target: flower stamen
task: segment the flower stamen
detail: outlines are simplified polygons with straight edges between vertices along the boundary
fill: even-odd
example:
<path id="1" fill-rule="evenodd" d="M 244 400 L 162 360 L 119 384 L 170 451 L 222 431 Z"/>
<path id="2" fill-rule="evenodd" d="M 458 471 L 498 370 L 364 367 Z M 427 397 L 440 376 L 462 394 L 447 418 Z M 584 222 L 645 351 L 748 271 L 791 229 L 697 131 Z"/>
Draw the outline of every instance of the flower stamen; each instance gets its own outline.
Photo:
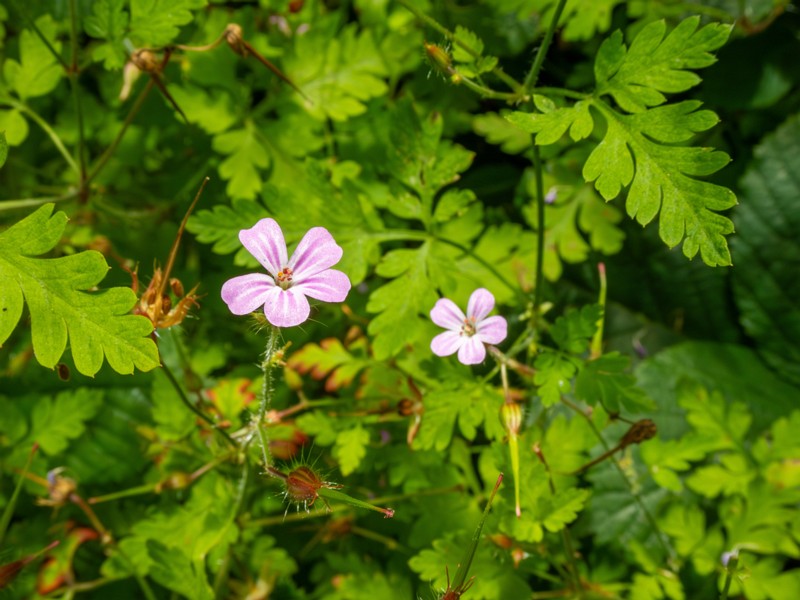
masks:
<path id="1" fill-rule="evenodd" d="M 461 328 L 460 335 L 471 337 L 476 333 L 477 329 L 476 324 L 476 320 L 474 316 L 471 316 L 464 319 L 463 324 Z"/>
<path id="2" fill-rule="evenodd" d="M 293 276 L 293 270 L 288 266 L 282 268 L 277 274 L 277 283 L 281 288 L 285 290 L 291 287 Z"/>

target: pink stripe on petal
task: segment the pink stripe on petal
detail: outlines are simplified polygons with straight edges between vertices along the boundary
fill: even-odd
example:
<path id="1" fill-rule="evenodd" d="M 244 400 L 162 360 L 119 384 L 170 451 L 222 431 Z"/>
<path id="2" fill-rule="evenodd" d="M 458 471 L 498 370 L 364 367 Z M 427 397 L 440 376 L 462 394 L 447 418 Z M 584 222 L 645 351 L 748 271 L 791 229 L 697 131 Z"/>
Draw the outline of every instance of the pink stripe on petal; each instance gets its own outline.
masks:
<path id="1" fill-rule="evenodd" d="M 243 245 L 273 277 L 288 263 L 286 244 L 281 228 L 275 220 L 270 218 L 265 218 L 256 223 L 252 228 L 241 230 L 239 234 L 239 239 Z"/>
<path id="2" fill-rule="evenodd" d="M 342 258 L 343 250 L 336 243 L 328 230 L 322 227 L 314 227 L 307 232 L 299 243 L 291 258 L 289 265 L 294 271 L 294 280 L 298 283 L 333 266 Z"/>
<path id="3" fill-rule="evenodd" d="M 267 319 L 272 325 L 279 327 L 290 327 L 299 325 L 308 319 L 310 312 L 310 306 L 305 296 L 300 292 L 293 288 L 287 290 L 283 290 L 276 286 L 270 293 L 264 306 L 264 312 Z"/>
<path id="4" fill-rule="evenodd" d="M 485 358 L 486 352 L 484 344 L 480 341 L 479 336 L 473 336 L 466 339 L 466 343 L 458 350 L 458 359 L 462 364 L 469 365 L 480 364 Z"/>
<path id="5" fill-rule="evenodd" d="M 275 282 L 270 276 L 263 274 L 250 274 L 230 279 L 222 285 L 221 296 L 233 314 L 244 315 L 254 311 L 264 304 L 271 290 L 276 289 Z"/>
<path id="6" fill-rule="evenodd" d="M 431 343 L 431 351 L 438 356 L 443 357 L 451 355 L 458 351 L 467 339 L 452 331 L 446 331 L 434 337 Z"/>
<path id="7" fill-rule="evenodd" d="M 446 298 L 441 298 L 436 303 L 430 313 L 430 317 L 435 324 L 441 327 L 457 331 L 461 328 L 466 318 L 463 313 L 454 302 Z"/>
<path id="8" fill-rule="evenodd" d="M 485 342 L 491 344 L 497 344 L 503 341 L 507 336 L 507 322 L 505 318 L 500 316 L 493 316 L 480 321 L 477 325 L 477 335 L 474 337 L 479 337 Z"/>
<path id="9" fill-rule="evenodd" d="M 467 310 L 467 315 L 474 318 L 479 321 L 485 318 L 491 311 L 494 307 L 495 301 L 494 296 L 487 290 L 483 288 L 479 288 L 472 293 L 469 300 Z"/>
<path id="10" fill-rule="evenodd" d="M 349 279 L 343 272 L 333 269 L 329 269 L 305 279 L 298 283 L 292 286 L 292 289 L 302 293 L 314 299 L 329 302 L 340 302 L 344 301 L 351 287 Z"/>

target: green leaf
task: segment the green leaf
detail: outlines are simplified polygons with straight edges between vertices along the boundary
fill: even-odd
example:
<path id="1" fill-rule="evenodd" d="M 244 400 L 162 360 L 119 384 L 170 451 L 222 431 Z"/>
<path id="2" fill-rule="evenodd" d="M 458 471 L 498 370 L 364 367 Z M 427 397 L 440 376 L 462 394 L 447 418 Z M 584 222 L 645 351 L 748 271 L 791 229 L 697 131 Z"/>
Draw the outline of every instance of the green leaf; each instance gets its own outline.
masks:
<path id="1" fill-rule="evenodd" d="M 621 108 L 629 112 L 644 112 L 646 108 L 663 104 L 667 100 L 662 93 L 676 93 L 686 91 L 700 82 L 700 78 L 689 70 L 710 66 L 716 61 L 711 52 L 718 49 L 726 42 L 731 30 L 730 26 L 717 23 L 712 23 L 698 29 L 701 17 L 693 16 L 682 21 L 665 38 L 666 24 L 663 20 L 648 24 L 636 35 L 629 49 L 624 45 L 621 31 L 617 31 L 604 41 L 599 50 L 595 62 L 595 74 L 598 95 L 610 94 Z"/>
<path id="2" fill-rule="evenodd" d="M 456 27 L 455 34 L 456 38 L 463 42 L 473 50 L 478 56 L 468 52 L 459 44 L 453 45 L 453 59 L 458 63 L 458 72 L 469 77 L 478 77 L 483 73 L 491 71 L 496 66 L 498 61 L 496 57 L 492 56 L 483 56 L 484 44 L 482 40 L 473 32 L 460 25 Z"/>
<path id="3" fill-rule="evenodd" d="M 310 373 L 314 379 L 326 379 L 325 388 L 326 392 L 333 392 L 351 384 L 356 376 L 371 363 L 364 356 L 364 343 L 358 345 L 361 351 L 359 357 L 354 356 L 337 338 L 326 338 L 318 344 L 308 343 L 298 351 L 293 353 L 288 361 L 288 366 L 302 374 Z"/>
<path id="4" fill-rule="evenodd" d="M 152 409 L 152 417 L 156 424 L 156 429 L 160 437 L 167 442 L 173 442 L 183 439 L 196 428 L 197 417 L 185 405 L 165 374 L 160 371 L 155 371 L 151 393 Z"/>
<path id="5" fill-rule="evenodd" d="M 0 110 L 0 130 L 6 135 L 8 146 L 18 146 L 27 138 L 29 130 L 28 123 L 19 110 L 15 109 L 9 110 Z"/>
<path id="6" fill-rule="evenodd" d="M 796 275 L 800 266 L 800 246 L 795 234 L 800 226 L 800 213 L 796 208 L 796 201 L 800 194 L 800 183 L 794 175 L 800 171 L 800 116 L 795 115 L 764 139 L 756 149 L 754 157 L 741 183 L 745 200 L 735 213 L 737 235 L 731 243 L 738 266 L 732 273 L 733 287 L 741 325 L 755 341 L 758 352 L 780 375 L 800 385 L 800 309 L 796 300 L 800 292 L 800 282 Z"/>
<path id="7" fill-rule="evenodd" d="M 578 310 L 568 310 L 564 315 L 557 318 L 550 330 L 551 335 L 560 348 L 567 352 L 574 354 L 580 354 L 588 350 L 590 340 L 596 331 L 598 322 L 603 314 L 602 306 L 595 304 L 590 304 L 582 307 Z"/>
<path id="8" fill-rule="evenodd" d="M 699 251 L 704 262 L 711 266 L 726 266 L 732 264 L 725 236 L 733 232 L 733 222 L 717 213 L 737 204 L 732 190 L 696 178 L 716 172 L 729 162 L 727 154 L 709 149 L 667 145 L 661 142 L 682 138 L 694 127 L 704 127 L 713 123 L 710 115 L 694 118 L 690 115 L 679 123 L 672 121 L 674 129 L 664 124 L 674 111 L 674 107 L 658 108 L 638 115 L 622 115 L 600 101 L 594 101 L 593 106 L 599 109 L 607 123 L 605 136 L 586 161 L 582 172 L 586 181 L 595 181 L 595 187 L 607 201 L 617 197 L 625 186 L 630 184 L 626 204 L 628 214 L 644 226 L 660 214 L 659 235 L 670 248 L 683 241 L 683 254 L 692 259 Z M 684 113 L 700 105 L 687 100 L 679 111 Z"/>
<path id="9" fill-rule="evenodd" d="M 506 115 L 507 120 L 527 133 L 535 134 L 535 143 L 539 145 L 548 145 L 557 142 L 568 130 L 572 140 L 577 142 L 589 136 L 594 128 L 594 121 L 589 110 L 590 102 L 581 100 L 570 107 L 557 107 L 549 98 L 539 95 L 534 95 L 534 103 L 539 112 L 535 113 L 521 112 L 512 112 Z"/>
<path id="10" fill-rule="evenodd" d="M 215 596 L 206 576 L 204 562 L 192 561 L 183 553 L 174 551 L 156 539 L 149 539 L 146 543 L 149 557 L 151 562 L 150 573 L 154 580 L 169 589 L 188 598 L 200 600 L 212 600 Z"/>
<path id="11" fill-rule="evenodd" d="M 40 398 L 34 406 L 31 416 L 31 427 L 27 438 L 32 442 L 36 441 L 46 454 L 53 456 L 57 455 L 66 449 L 70 441 L 81 436 L 85 429 L 85 422 L 95 416 L 100 409 L 103 401 L 103 392 L 99 390 L 92 390 L 85 388 L 81 388 L 72 392 L 62 392 L 54 398 Z M 22 446 L 28 446 L 23 441 Z"/>
<path id="12" fill-rule="evenodd" d="M 545 407 L 552 406 L 560 402 L 562 394 L 570 393 L 572 386 L 571 381 L 577 371 L 575 361 L 552 352 L 546 351 L 539 354 L 534 364 L 536 371 L 533 382 L 538 386 L 538 392 Z"/>
<path id="13" fill-rule="evenodd" d="M 647 396 L 636 384 L 634 376 L 628 373 L 631 361 L 629 357 L 621 355 L 617 352 L 611 352 L 586 363 L 576 379 L 575 386 L 575 396 L 592 405 L 599 403 L 609 412 L 618 412 L 622 409 L 632 413 L 640 413 L 655 406 Z"/>
<path id="14" fill-rule="evenodd" d="M 376 359 L 381 360 L 397 354 L 404 345 L 414 340 L 419 331 L 421 323 L 419 314 L 430 310 L 436 302 L 435 288 L 429 278 L 431 243 L 427 242 L 415 250 L 395 250 L 388 252 L 376 270 L 378 275 L 395 278 L 370 294 L 366 311 L 379 314 L 369 324 L 368 331 L 374 337 L 373 350 Z"/>
<path id="15" fill-rule="evenodd" d="M 248 127 L 230 131 L 215 136 L 212 144 L 214 150 L 228 156 L 219 166 L 220 177 L 228 181 L 226 191 L 232 198 L 254 200 L 263 185 L 260 170 L 267 168 L 270 164 L 270 156 L 259 140 L 253 127 Z"/>
<path id="16" fill-rule="evenodd" d="M 125 8 L 126 0 L 98 0 L 92 3 L 92 13 L 85 16 L 84 21 L 84 30 L 89 36 L 106 41 L 95 47 L 92 53 L 94 60 L 103 61 L 105 69 L 120 69 L 127 60 L 127 54 L 123 42 L 128 25 L 129 15 Z"/>
<path id="17" fill-rule="evenodd" d="M 497 113 L 484 113 L 474 116 L 472 122 L 473 130 L 491 144 L 500 145 L 501 150 L 507 154 L 520 154 L 531 146 L 531 139 L 519 126 L 512 123 L 511 114 L 530 114 L 528 113 L 512 113 L 506 109 Z"/>
<path id="18" fill-rule="evenodd" d="M 57 86 L 64 73 L 64 69 L 39 36 L 33 30 L 25 29 L 20 35 L 19 48 L 20 60 L 6 59 L 3 68 L 3 72 L 8 85 L 23 99 L 41 96 L 48 94 Z M 36 26 L 56 51 L 60 53 L 62 47 L 61 42 L 56 40 L 57 24 L 49 14 L 36 19 Z"/>
<path id="19" fill-rule="evenodd" d="M 193 19 L 192 11 L 206 6 L 207 0 L 131 0 L 130 37 L 140 47 L 160 48 L 167 45 L 177 37 L 180 26 L 190 23 Z"/>
<path id="20" fill-rule="evenodd" d="M 104 355 L 112 368 L 119 373 L 130 374 L 136 368 L 146 371 L 159 366 L 158 350 L 149 335 L 153 326 L 146 317 L 128 314 L 136 302 L 136 295 L 128 288 L 112 288 L 97 292 L 86 291 L 97 285 L 105 275 L 108 267 L 100 252 L 89 251 L 54 259 L 36 258 L 56 247 L 68 220 L 63 211 L 52 215 L 54 204 L 46 204 L 26 218 L 0 234 L 0 316 L 0 345 L 8 338 L 22 315 L 23 297 L 30 310 L 34 353 L 40 364 L 52 369 L 63 353 L 69 339 L 76 370 L 91 377 L 101 368 Z"/>
<path id="21" fill-rule="evenodd" d="M 366 449 L 369 442 L 370 436 L 368 431 L 359 425 L 354 428 L 347 429 L 338 433 L 333 450 L 333 455 L 339 463 L 340 469 L 343 475 L 347 476 L 354 472 L 359 465 L 366 454 Z"/>
<path id="22" fill-rule="evenodd" d="M 342 122 L 367 110 L 366 101 L 386 93 L 387 85 L 382 79 L 387 73 L 387 69 L 376 48 L 374 39 L 369 31 L 358 32 L 356 26 L 349 26 L 336 33 L 325 27 L 313 28 L 306 35 L 297 36 L 293 55 L 285 56 L 284 67 L 286 73 L 300 88 L 313 104 L 305 106 L 309 113 L 321 120 L 328 118 Z"/>

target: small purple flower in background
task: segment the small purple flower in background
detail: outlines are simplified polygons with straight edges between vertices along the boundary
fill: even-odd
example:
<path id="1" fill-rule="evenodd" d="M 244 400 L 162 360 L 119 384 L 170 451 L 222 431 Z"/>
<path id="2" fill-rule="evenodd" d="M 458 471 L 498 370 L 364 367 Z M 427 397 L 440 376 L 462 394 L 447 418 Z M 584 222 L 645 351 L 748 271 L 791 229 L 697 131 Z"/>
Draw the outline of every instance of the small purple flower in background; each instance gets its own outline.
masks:
<path id="1" fill-rule="evenodd" d="M 439 299 L 430 313 L 431 319 L 435 324 L 449 330 L 436 336 L 431 343 L 433 353 L 443 357 L 458 353 L 458 360 L 465 365 L 479 364 L 485 359 L 486 351 L 484 344 L 498 344 L 507 337 L 507 323 L 504 317 L 498 316 L 486 317 L 494 307 L 495 301 L 493 296 L 487 289 L 479 288 L 472 293 L 468 302 L 467 315 L 462 312 L 455 303 L 446 298 Z"/>
<path id="2" fill-rule="evenodd" d="M 309 319 L 310 307 L 307 297 L 327 302 L 343 302 L 352 286 L 348 278 L 343 272 L 329 268 L 340 260 L 343 252 L 326 228 L 314 227 L 305 234 L 289 260 L 283 232 L 276 221 L 268 217 L 261 220 L 251 228 L 239 231 L 239 240 L 267 271 L 268 275 L 258 273 L 245 275 L 228 280 L 222 287 L 221 296 L 233 314 L 245 315 L 263 306 L 265 316 L 272 325 L 279 327 L 289 327 L 298 325 Z"/>

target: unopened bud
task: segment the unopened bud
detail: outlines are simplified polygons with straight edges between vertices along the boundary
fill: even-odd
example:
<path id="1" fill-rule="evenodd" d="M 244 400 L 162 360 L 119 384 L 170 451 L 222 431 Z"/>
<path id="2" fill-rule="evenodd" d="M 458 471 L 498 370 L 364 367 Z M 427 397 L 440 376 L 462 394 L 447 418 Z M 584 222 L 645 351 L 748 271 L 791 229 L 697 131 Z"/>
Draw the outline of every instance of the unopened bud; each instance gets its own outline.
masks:
<path id="1" fill-rule="evenodd" d="M 314 501 L 319 497 L 319 490 L 323 487 L 324 483 L 318 475 L 307 466 L 300 466 L 289 473 L 285 481 L 287 498 L 291 501 L 298 504 L 302 504 L 306 507 L 313 505 Z"/>
<path id="2" fill-rule="evenodd" d="M 522 423 L 522 411 L 519 405 L 514 402 L 505 402 L 501 409 L 501 421 L 508 434 L 512 436 L 518 436 Z"/>
<path id="3" fill-rule="evenodd" d="M 185 291 L 182 282 L 176 278 L 170 278 L 169 282 L 172 292 L 176 297 L 181 298 L 185 295 L 184 292 Z"/>
<path id="4" fill-rule="evenodd" d="M 183 472 L 176 472 L 166 476 L 168 477 L 156 485 L 155 490 L 157 494 L 164 490 L 179 490 L 188 487 L 192 482 L 192 478 L 190 474 Z"/>
<path id="5" fill-rule="evenodd" d="M 430 62 L 441 72 L 447 76 L 451 76 L 455 74 L 455 72 L 452 66 L 452 60 L 449 54 L 441 47 L 435 44 L 424 43 L 424 48 Z"/>

